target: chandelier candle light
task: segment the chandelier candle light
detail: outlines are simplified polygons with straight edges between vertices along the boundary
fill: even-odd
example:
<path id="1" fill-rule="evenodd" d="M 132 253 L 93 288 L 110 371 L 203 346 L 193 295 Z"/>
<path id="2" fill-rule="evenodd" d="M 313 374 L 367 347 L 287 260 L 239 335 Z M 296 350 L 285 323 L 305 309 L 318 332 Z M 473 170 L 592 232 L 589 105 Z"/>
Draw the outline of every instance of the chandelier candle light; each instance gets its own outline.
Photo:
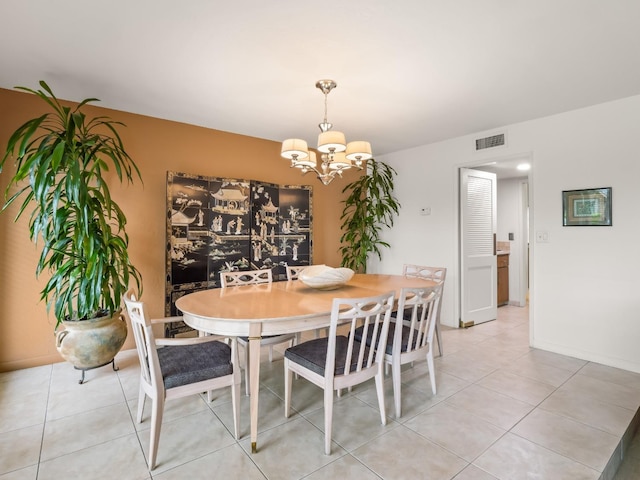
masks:
<path id="1" fill-rule="evenodd" d="M 303 174 L 313 170 L 324 185 L 328 185 L 336 176 L 342 177 L 342 172 L 353 167 L 363 169 L 363 162 L 372 158 L 370 142 L 360 141 L 346 142 L 344 133 L 331 130 L 333 125 L 327 121 L 327 97 L 330 91 L 338 85 L 332 80 L 319 80 L 315 86 L 322 91 L 325 97 L 324 121 L 318 125 L 321 131 L 318 137 L 318 144 L 317 149 L 321 154 L 321 164 L 319 170 L 317 164 L 316 153 L 308 150 L 307 141 L 300 139 L 287 139 L 282 143 L 281 156 L 291 161 L 291 167 L 300 168 Z"/>

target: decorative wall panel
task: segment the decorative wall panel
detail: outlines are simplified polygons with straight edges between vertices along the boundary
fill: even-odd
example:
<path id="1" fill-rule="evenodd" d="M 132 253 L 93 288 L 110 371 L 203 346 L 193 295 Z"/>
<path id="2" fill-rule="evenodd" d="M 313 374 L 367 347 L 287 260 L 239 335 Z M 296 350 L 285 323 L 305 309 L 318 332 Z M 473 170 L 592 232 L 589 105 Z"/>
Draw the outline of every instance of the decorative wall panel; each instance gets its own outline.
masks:
<path id="1" fill-rule="evenodd" d="M 204 289 L 220 287 L 219 272 L 234 270 L 272 269 L 274 280 L 286 280 L 285 265 L 308 265 L 312 263 L 312 186 L 285 186 L 249 180 L 228 179 L 167 172 L 167 235 L 165 315 L 177 315 L 174 302 L 185 294 Z M 182 324 L 169 326 L 168 335 L 189 329 Z"/>

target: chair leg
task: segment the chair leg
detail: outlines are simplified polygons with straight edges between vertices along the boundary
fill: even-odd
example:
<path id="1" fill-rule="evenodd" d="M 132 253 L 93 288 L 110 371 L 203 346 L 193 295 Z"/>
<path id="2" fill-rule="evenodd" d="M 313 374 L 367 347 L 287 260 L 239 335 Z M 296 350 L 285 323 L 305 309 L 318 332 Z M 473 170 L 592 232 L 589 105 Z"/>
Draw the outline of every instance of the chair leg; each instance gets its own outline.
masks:
<path id="1" fill-rule="evenodd" d="M 379 365 L 379 371 L 375 378 L 376 387 L 381 419 L 381 424 L 386 426 L 386 414 L 384 392 L 384 377 L 383 372 L 382 365 Z"/>
<path id="2" fill-rule="evenodd" d="M 237 441 L 239 439 L 240 405 L 240 378 L 238 375 L 236 382 L 231 386 L 232 392 L 232 406 L 234 422 L 234 434 Z"/>
<path id="3" fill-rule="evenodd" d="M 324 417 L 325 439 L 325 454 L 330 456 L 331 452 L 332 423 L 333 405 L 333 390 L 325 386 L 324 393 Z"/>
<path id="4" fill-rule="evenodd" d="M 138 400 L 137 415 L 137 422 L 140 423 L 142 422 L 143 413 L 144 409 L 144 404 L 146 399 L 146 395 L 143 388 L 142 383 L 142 378 L 141 378 L 139 390 Z"/>
<path id="5" fill-rule="evenodd" d="M 289 361 L 286 357 L 284 360 L 284 397 L 285 418 L 288 418 L 290 414 L 291 399 L 292 389 L 292 372 L 289 368 Z"/>
<path id="6" fill-rule="evenodd" d="M 270 345 L 269 348 L 269 362 L 271 363 L 273 360 L 273 345 Z"/>
<path id="7" fill-rule="evenodd" d="M 436 389 L 435 372 L 433 354 L 431 349 L 427 355 L 427 360 L 429 373 L 433 395 L 436 395 Z"/>
<path id="8" fill-rule="evenodd" d="M 438 320 L 435 326 L 435 331 L 436 339 L 438 347 L 439 356 L 442 356 L 443 354 L 442 342 L 441 337 L 439 324 L 439 320 Z"/>
<path id="9" fill-rule="evenodd" d="M 155 469 L 158 448 L 161 428 L 164 406 L 164 397 L 154 398 L 152 404 L 152 412 L 150 436 L 149 457 L 149 470 Z"/>
<path id="10" fill-rule="evenodd" d="M 249 349 L 249 345 L 248 342 L 244 347 L 245 356 L 244 354 L 245 369 L 245 391 L 247 396 L 251 395 L 250 394 L 250 366 Z"/>
<path id="11" fill-rule="evenodd" d="M 401 418 L 401 365 L 399 359 L 392 362 L 392 378 L 394 395 L 394 399 L 396 418 Z"/>

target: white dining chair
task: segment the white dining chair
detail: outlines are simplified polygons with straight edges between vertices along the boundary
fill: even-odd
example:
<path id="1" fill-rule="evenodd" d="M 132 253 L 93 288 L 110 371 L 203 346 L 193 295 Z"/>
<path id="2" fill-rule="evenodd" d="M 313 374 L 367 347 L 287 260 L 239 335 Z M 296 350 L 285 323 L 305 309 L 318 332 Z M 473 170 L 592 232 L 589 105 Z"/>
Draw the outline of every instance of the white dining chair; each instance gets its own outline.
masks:
<path id="1" fill-rule="evenodd" d="M 398 304 L 398 314 L 390 323 L 388 339 L 384 349 L 384 360 L 386 364 L 391 365 L 396 419 L 401 417 L 401 366 L 413 362 L 426 359 L 433 396 L 437 393 L 433 352 L 433 342 L 434 332 L 437 321 L 437 311 L 441 297 L 442 284 L 429 287 L 407 288 L 401 289 Z M 376 345 L 364 332 L 362 327 L 355 330 L 355 339 L 365 343 L 369 346 Z M 405 312 L 405 318 L 400 317 L 400 312 Z"/>
<path id="2" fill-rule="evenodd" d="M 179 316 L 155 320 L 149 320 L 142 301 L 137 300 L 134 291 L 130 290 L 124 295 L 124 300 L 134 336 L 141 369 L 137 413 L 137 423 L 142 422 L 146 397 L 151 398 L 151 424 L 148 463 L 149 470 L 155 469 L 165 401 L 206 392 L 210 395 L 212 390 L 231 387 L 232 403 L 235 439 L 239 439 L 240 384 L 241 380 L 237 350 L 237 343 L 233 338 L 230 345 L 219 341 L 220 337 L 214 336 L 183 338 L 155 338 L 152 325 L 181 320 Z"/>
<path id="3" fill-rule="evenodd" d="M 325 452 L 328 456 L 331 452 L 331 445 L 334 391 L 349 388 L 375 377 L 376 388 L 380 412 L 381 424 L 386 425 L 385 399 L 383 389 L 384 375 L 383 366 L 384 348 L 386 344 L 392 307 L 394 302 L 394 291 L 385 294 L 363 298 L 335 298 L 332 303 L 330 331 L 328 336 L 311 340 L 286 349 L 284 362 L 285 384 L 285 418 L 290 416 L 293 374 L 296 373 L 324 390 L 324 412 Z M 368 348 L 354 338 L 354 332 L 361 321 L 365 337 L 369 337 L 373 345 L 380 345 L 381 349 Z M 349 329 L 349 335 L 339 335 L 338 327 Z"/>
<path id="4" fill-rule="evenodd" d="M 273 278 L 271 269 L 262 269 L 264 270 L 234 271 L 220 272 L 221 288 L 240 286 L 272 283 Z M 296 338 L 296 333 L 290 334 L 266 336 L 261 338 L 261 346 L 269 346 L 269 361 L 273 362 L 273 346 L 287 341 L 291 347 L 295 342 Z M 245 336 L 237 337 L 238 343 L 243 346 L 244 354 L 245 376 L 245 389 L 246 395 L 250 395 L 250 367 L 249 338 Z"/>
<path id="5" fill-rule="evenodd" d="M 444 286 L 447 270 L 445 267 L 434 267 L 409 264 L 403 264 L 403 275 L 408 276 L 413 276 L 423 278 L 434 281 Z M 443 347 L 440 329 L 440 316 L 442 304 L 439 302 L 436 317 L 435 334 L 438 347 L 439 356 L 443 356 Z"/>
<path id="6" fill-rule="evenodd" d="M 298 279 L 299 274 L 307 267 L 306 265 L 292 266 L 287 265 L 285 266 L 286 272 L 286 276 L 288 281 L 294 280 Z"/>
<path id="7" fill-rule="evenodd" d="M 297 280 L 299 276 L 307 266 L 306 265 L 300 266 L 292 266 L 286 265 L 286 275 L 288 281 Z M 314 337 L 319 339 L 321 332 L 325 334 L 325 337 L 328 333 L 328 328 L 319 328 L 314 330 Z"/>

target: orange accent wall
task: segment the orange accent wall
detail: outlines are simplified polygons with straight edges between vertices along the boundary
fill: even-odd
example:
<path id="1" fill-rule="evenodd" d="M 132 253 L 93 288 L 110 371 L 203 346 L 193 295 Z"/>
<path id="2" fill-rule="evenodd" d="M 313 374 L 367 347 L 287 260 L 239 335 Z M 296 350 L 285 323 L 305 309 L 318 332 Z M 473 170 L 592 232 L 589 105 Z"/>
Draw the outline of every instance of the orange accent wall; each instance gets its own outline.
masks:
<path id="1" fill-rule="evenodd" d="M 325 187 L 311 174 L 302 177 L 298 170 L 289 168 L 287 161 L 279 156 L 280 143 L 276 142 L 118 111 L 89 106 L 85 110 L 88 115 L 107 115 L 126 124 L 120 131 L 125 147 L 140 169 L 143 181 L 121 186 L 115 182 L 111 187 L 112 194 L 127 216 L 131 261 L 141 271 L 144 284 L 143 300 L 147 303 L 152 318 L 163 316 L 164 306 L 166 187 L 166 172 L 171 171 L 231 178 L 253 179 L 271 183 L 313 186 L 313 262 L 339 267 L 340 216 L 345 195 L 341 193 L 343 186 L 358 174 L 350 171 L 343 180 L 338 179 Z M 18 209 L 15 205 L 0 215 L 0 372 L 62 361 L 55 348 L 54 328 L 56 322 L 52 312 L 47 314 L 45 303 L 39 301 L 39 293 L 47 278 L 35 279 L 35 267 L 39 253 L 37 247 L 28 240 L 28 213 L 16 224 L 13 220 Z M 0 88 L 0 154 L 4 154 L 9 136 L 26 121 L 48 111 L 43 101 L 30 94 Z M 9 160 L 0 176 L 0 191 L 3 196 L 9 179 L 15 171 L 13 163 Z M 130 335 L 123 349 L 134 348 L 133 339 Z"/>

